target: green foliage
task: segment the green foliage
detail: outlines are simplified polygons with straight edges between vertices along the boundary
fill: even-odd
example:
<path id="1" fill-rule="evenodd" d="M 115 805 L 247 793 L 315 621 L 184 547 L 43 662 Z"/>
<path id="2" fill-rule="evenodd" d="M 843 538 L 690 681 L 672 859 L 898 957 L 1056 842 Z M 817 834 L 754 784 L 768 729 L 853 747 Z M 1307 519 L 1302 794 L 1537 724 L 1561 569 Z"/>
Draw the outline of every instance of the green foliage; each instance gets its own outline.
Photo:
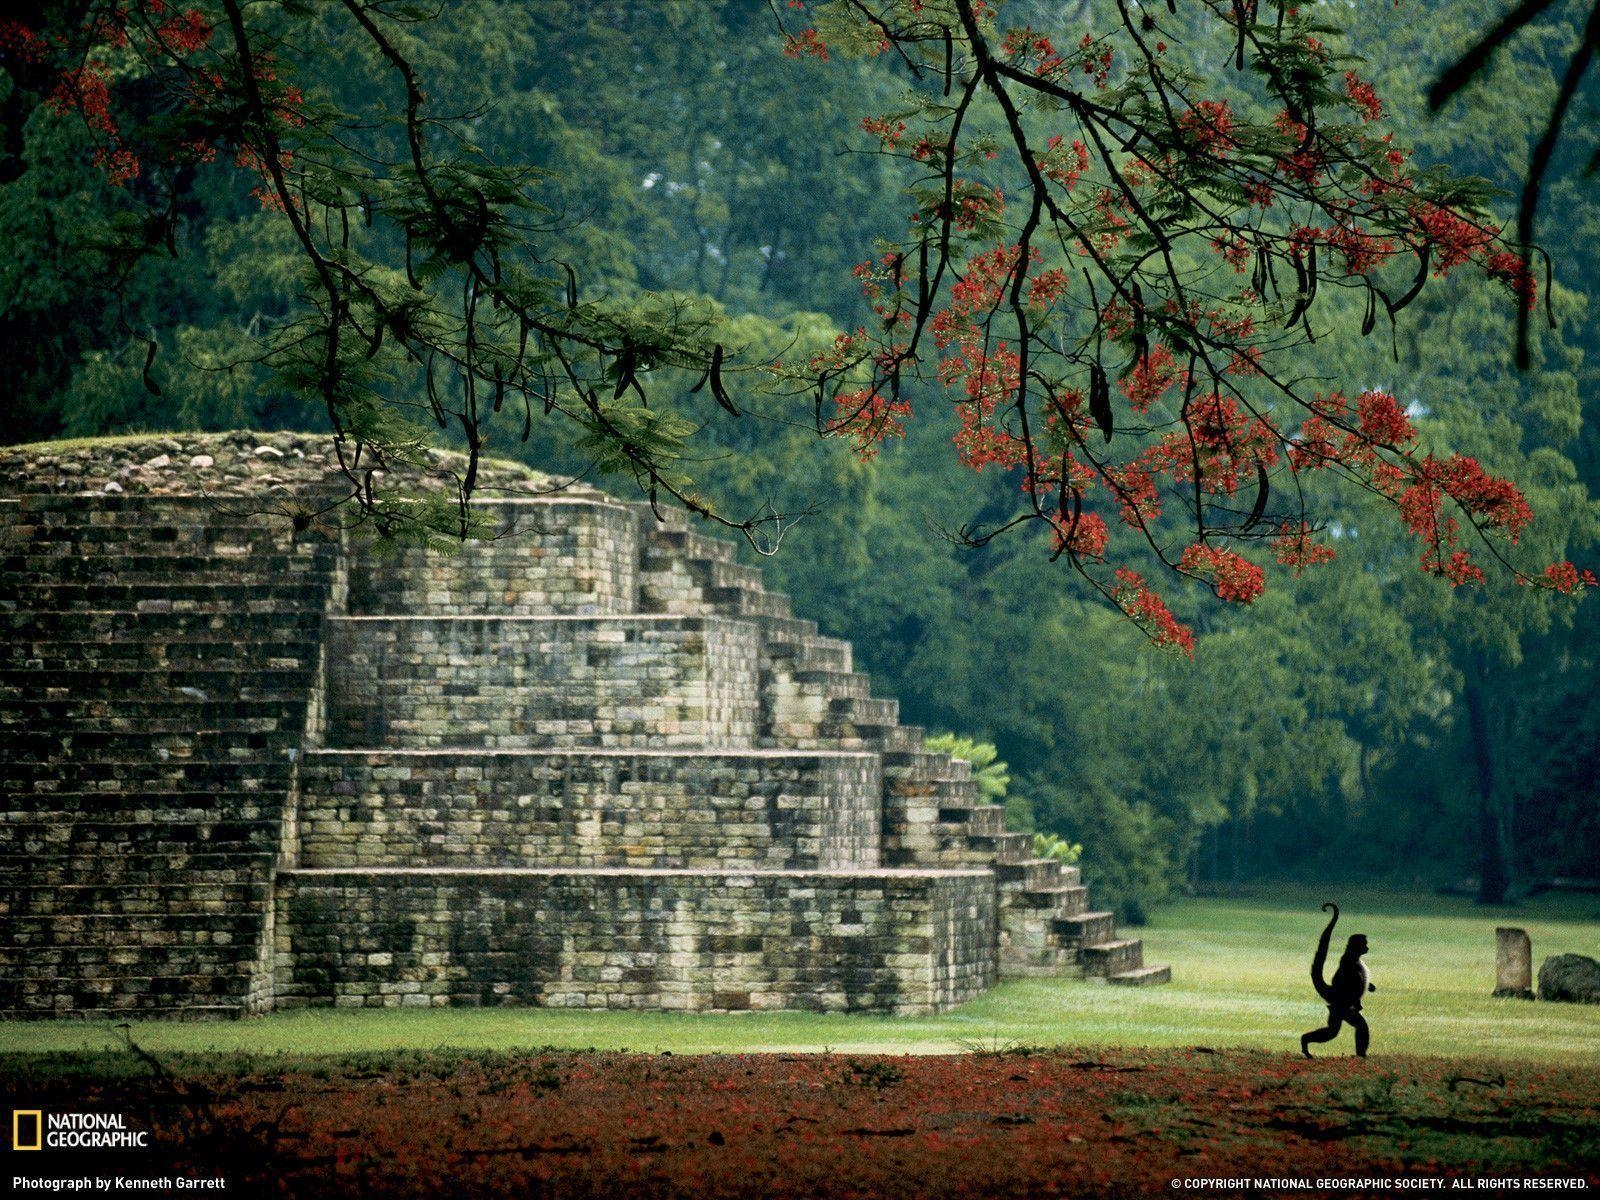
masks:
<path id="1" fill-rule="evenodd" d="M 1033 850 L 1036 857 L 1056 860 L 1066 865 L 1076 865 L 1081 858 L 1083 848 L 1080 843 L 1069 842 L 1053 834 L 1035 833 L 1033 841 Z"/>
<path id="2" fill-rule="evenodd" d="M 927 736 L 925 745 L 930 752 L 946 754 L 969 763 L 980 794 L 987 803 L 1000 803 L 1005 799 L 1010 782 L 1008 763 L 998 760 L 998 749 L 992 744 L 979 742 L 970 737 L 948 733 Z"/>

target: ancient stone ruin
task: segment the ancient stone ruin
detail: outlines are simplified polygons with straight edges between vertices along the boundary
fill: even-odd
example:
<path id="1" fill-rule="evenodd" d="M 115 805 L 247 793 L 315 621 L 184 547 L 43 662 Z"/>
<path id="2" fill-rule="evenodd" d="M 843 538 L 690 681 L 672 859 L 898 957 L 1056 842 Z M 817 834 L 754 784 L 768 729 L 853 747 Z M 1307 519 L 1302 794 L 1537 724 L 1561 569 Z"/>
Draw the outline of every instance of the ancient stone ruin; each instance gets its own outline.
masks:
<path id="1" fill-rule="evenodd" d="M 1526 931 L 1516 927 L 1496 927 L 1496 987 L 1492 996 L 1504 998 L 1533 999 L 1531 960 L 1531 940 Z"/>
<path id="2" fill-rule="evenodd" d="M 410 549 L 388 557 L 313 510 L 335 481 L 328 444 L 310 436 L 238 434 L 139 439 L 0 452 L 5 648 L 0 690 L 0 1015 L 251 1013 L 292 1006 L 528 1005 L 716 1010 L 782 1008 L 928 1013 L 966 1000 L 1008 975 L 1088 975 L 1134 985 L 1166 980 L 1090 901 L 1075 868 L 1033 857 L 1030 836 L 1005 832 L 1002 809 L 981 802 L 966 763 L 932 752 L 853 668 L 849 644 L 826 637 L 685 518 L 506 467 L 489 472 L 481 510 L 501 535 L 445 553 Z"/>

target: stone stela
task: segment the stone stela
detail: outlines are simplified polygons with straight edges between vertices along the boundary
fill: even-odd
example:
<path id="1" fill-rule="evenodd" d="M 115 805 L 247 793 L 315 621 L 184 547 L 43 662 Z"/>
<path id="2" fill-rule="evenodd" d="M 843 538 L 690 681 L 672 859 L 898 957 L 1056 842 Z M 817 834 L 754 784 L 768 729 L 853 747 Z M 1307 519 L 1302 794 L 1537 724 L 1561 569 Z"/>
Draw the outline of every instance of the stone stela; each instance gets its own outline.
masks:
<path id="1" fill-rule="evenodd" d="M 254 434 L 115 442 L 72 453 L 1 456 L 5 648 L 0 687 L 6 921 L 0 934 L 0 1012 L 7 1016 L 133 1013 L 241 1014 L 301 1006 L 527 1005 L 720 1011 L 763 1008 L 934 1013 L 1013 975 L 1092 975 L 1131 985 L 1169 979 L 1090 902 L 1077 868 L 1033 856 L 1031 836 L 1005 831 L 1002 808 L 982 802 L 966 763 L 933 752 L 854 668 L 849 643 L 822 636 L 725 543 L 695 532 L 682 512 L 653 513 L 586 487 L 479 504 L 501 536 L 442 552 L 378 553 L 352 534 L 293 528 L 282 495 L 327 483 L 327 447 L 310 435 Z"/>
<path id="2" fill-rule="evenodd" d="M 1524 929 L 1512 927 L 1496 927 L 1496 964 L 1497 980 L 1493 996 L 1507 998 L 1534 999 L 1531 939 Z"/>

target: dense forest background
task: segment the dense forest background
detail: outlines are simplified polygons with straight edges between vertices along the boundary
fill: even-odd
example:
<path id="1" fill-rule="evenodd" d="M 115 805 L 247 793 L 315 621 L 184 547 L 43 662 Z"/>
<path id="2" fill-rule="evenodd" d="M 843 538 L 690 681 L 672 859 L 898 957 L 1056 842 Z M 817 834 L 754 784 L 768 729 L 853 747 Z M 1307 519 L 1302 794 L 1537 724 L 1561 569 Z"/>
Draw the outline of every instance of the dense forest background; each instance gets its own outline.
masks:
<path id="1" fill-rule="evenodd" d="M 1321 504 L 1337 514 L 1335 561 L 1298 575 L 1276 567 L 1267 596 L 1245 610 L 1173 583 L 1166 595 L 1199 638 L 1195 660 L 1160 652 L 1050 557 L 1047 538 L 1023 532 L 971 549 L 946 531 L 1003 518 L 1017 505 L 1017 480 L 960 466 L 949 447 L 955 419 L 928 386 L 903 439 L 863 462 L 844 440 L 818 438 L 810 410 L 773 399 L 742 420 L 718 415 L 706 435 L 719 452 L 695 468 L 699 484 L 732 509 L 810 510 L 762 567 L 828 633 L 847 638 L 909 720 L 994 743 L 1010 767 L 1012 821 L 1083 843 L 1086 880 L 1132 918 L 1171 890 L 1285 876 L 1443 884 L 1506 877 L 1515 888 L 1592 872 L 1600 850 L 1600 620 L 1595 605 L 1552 604 L 1503 578 L 1462 590 L 1416 570 L 1416 554 L 1389 512 L 1355 492 Z M 474 0 L 445 6 L 411 47 L 436 110 L 463 114 L 459 129 L 496 159 L 542 168 L 540 254 L 573 264 L 587 289 L 624 296 L 672 288 L 714 300 L 755 362 L 865 319 L 852 267 L 905 223 L 904 179 L 859 131 L 861 117 L 891 110 L 903 86 L 891 61 L 790 58 L 762 0 Z M 295 311 L 301 266 L 287 232 L 228 164 L 182 167 L 180 230 L 169 255 L 121 255 L 118 225 L 139 220 L 139 181 L 118 187 L 92 162 L 93 136 L 78 116 L 39 108 L 25 127 L 31 168 L 0 188 L 0 352 L 8 366 L 8 442 L 160 429 L 319 428 L 322 411 L 250 362 L 251 338 Z M 1564 142 L 1547 185 L 1539 238 L 1554 260 L 1556 330 L 1537 329 L 1531 369 L 1512 366 L 1514 311 L 1490 284 L 1457 276 L 1438 283 L 1390 329 L 1363 338 L 1357 299 L 1304 352 L 1300 372 L 1348 392 L 1382 386 L 1423 418 L 1425 440 L 1519 480 L 1540 514 L 1540 550 L 1592 564 L 1600 536 L 1600 339 L 1593 306 L 1600 273 L 1600 183 L 1584 174 L 1592 148 L 1580 137 Z M 1426 114 L 1426 87 L 1501 11 L 1493 0 L 1407 0 L 1392 6 L 1326 3 L 1417 156 L 1516 189 L 1582 25 L 1576 10 L 1530 28 L 1439 116 Z M 557 428 L 535 423 L 525 443 L 514 428 L 492 451 L 608 485 Z M 1006 20 L 1072 34 L 1096 27 L 1098 0 L 1010 0 Z M 317 70 L 357 108 L 371 68 L 333 48 Z M 1593 94 L 1578 98 L 1573 127 L 1596 126 Z"/>

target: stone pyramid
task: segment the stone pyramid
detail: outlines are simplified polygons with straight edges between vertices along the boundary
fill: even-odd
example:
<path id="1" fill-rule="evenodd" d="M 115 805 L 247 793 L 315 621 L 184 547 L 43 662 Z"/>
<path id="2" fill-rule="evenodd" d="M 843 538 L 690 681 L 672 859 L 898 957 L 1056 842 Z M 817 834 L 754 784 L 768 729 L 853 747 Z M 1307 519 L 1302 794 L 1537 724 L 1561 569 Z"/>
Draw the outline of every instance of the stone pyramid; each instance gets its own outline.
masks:
<path id="1" fill-rule="evenodd" d="M 1005 832 L 1002 809 L 982 802 L 966 763 L 933 752 L 853 667 L 849 643 L 826 637 L 684 516 L 506 469 L 478 507 L 497 535 L 453 550 L 378 554 L 361 538 L 298 524 L 332 474 L 327 444 L 311 436 L 242 434 L 139 439 L 0 453 L 5 658 L 0 663 L 0 1015 L 256 1012 L 290 1006 L 528 1005 L 703 1010 L 777 1009 L 938 1012 L 1014 975 L 1092 975 L 1131 985 L 1167 980 L 1089 899 L 1075 868 L 1032 856 L 1031 836 Z"/>

